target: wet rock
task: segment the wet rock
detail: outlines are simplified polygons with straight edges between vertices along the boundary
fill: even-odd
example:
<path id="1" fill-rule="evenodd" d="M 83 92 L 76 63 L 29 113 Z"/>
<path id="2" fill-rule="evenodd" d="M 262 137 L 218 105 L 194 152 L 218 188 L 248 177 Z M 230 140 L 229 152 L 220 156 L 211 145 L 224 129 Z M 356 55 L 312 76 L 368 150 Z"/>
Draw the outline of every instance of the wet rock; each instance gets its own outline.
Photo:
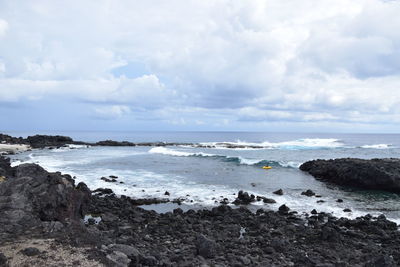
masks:
<path id="1" fill-rule="evenodd" d="M 99 188 L 91 192 L 96 193 L 102 195 L 108 195 L 113 194 L 115 193 L 111 190 L 113 189 L 105 188 Z"/>
<path id="2" fill-rule="evenodd" d="M 278 208 L 279 212 L 284 213 L 288 213 L 290 209 L 289 207 L 288 207 L 284 204 L 282 205 Z"/>
<path id="3" fill-rule="evenodd" d="M 248 192 L 243 192 L 242 190 L 238 192 L 238 196 L 233 203 L 236 205 L 247 205 L 255 201 L 255 196 L 253 195 L 249 195 Z"/>
<path id="4" fill-rule="evenodd" d="M 101 181 L 102 180 L 106 182 L 115 182 L 118 180 L 114 179 L 110 179 L 105 177 L 101 177 Z"/>
<path id="5" fill-rule="evenodd" d="M 336 202 L 341 203 L 344 201 L 341 199 L 337 199 Z"/>
<path id="6" fill-rule="evenodd" d="M 201 234 L 196 237 L 196 241 L 195 243 L 197 254 L 205 258 L 212 258 L 215 256 L 216 252 L 216 244 L 214 240 L 209 239 L 202 234 Z"/>
<path id="7" fill-rule="evenodd" d="M 35 256 L 40 254 L 40 250 L 34 247 L 29 247 L 27 248 L 26 248 L 20 251 L 23 255 L 30 256 Z"/>
<path id="8" fill-rule="evenodd" d="M 318 203 L 322 203 L 327 202 L 323 200 L 319 200 L 315 202 Z"/>
<path id="9" fill-rule="evenodd" d="M 273 204 L 277 202 L 273 199 L 269 198 L 267 198 L 262 196 L 258 196 L 256 197 L 257 201 L 262 201 L 267 204 Z"/>
<path id="10" fill-rule="evenodd" d="M 169 196 L 170 196 L 170 194 L 167 190 L 164 194 L 164 195 Z"/>
<path id="11" fill-rule="evenodd" d="M 315 193 L 311 190 L 309 189 L 301 193 L 301 195 L 304 195 L 309 197 L 314 196 L 315 196 Z"/>
<path id="12" fill-rule="evenodd" d="M 344 212 L 352 212 L 351 209 L 345 208 L 347 209 L 343 209 Z"/>
<path id="13" fill-rule="evenodd" d="M 283 195 L 284 194 L 282 189 L 280 189 L 278 190 L 273 192 L 273 194 L 279 195 Z"/>

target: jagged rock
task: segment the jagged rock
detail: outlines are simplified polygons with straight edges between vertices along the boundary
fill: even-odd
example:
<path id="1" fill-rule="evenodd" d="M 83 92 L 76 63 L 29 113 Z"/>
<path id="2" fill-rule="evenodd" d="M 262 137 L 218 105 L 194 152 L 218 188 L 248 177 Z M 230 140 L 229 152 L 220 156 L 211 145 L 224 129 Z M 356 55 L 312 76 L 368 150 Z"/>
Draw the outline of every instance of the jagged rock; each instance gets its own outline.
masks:
<path id="1" fill-rule="evenodd" d="M 249 195 L 248 192 L 243 192 L 241 189 L 238 193 L 238 196 L 233 203 L 233 204 L 238 205 L 246 205 L 250 204 L 250 203 L 255 201 L 255 196 L 253 195 Z"/>
<path id="2" fill-rule="evenodd" d="M 39 226 L 44 227 L 44 222 L 58 221 L 64 223 L 80 224 L 85 213 L 90 199 L 91 193 L 85 184 L 79 183 L 76 187 L 73 179 L 68 175 L 62 175 L 59 173 L 50 173 L 46 171 L 41 167 L 35 164 L 23 164 L 11 169 L 12 174 L 5 182 L 1 183 L 0 190 L 0 225 L 5 226 L 0 228 L 0 235 L 8 233 L 13 234 L 17 234 Z"/>
<path id="3" fill-rule="evenodd" d="M 343 158 L 345 159 L 325 160 L 317 160 L 309 161 L 301 165 L 300 169 L 309 173 L 316 178 L 336 184 L 375 190 L 382 190 L 400 193 L 400 159 L 373 159 L 369 160 L 352 158 Z"/>

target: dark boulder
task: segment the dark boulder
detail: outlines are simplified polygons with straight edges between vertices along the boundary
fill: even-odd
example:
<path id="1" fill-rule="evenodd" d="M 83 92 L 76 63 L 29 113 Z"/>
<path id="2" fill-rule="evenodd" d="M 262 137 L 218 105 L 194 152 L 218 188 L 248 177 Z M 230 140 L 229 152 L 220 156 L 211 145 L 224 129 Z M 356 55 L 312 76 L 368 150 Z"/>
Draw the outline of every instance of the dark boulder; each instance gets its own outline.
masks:
<path id="1" fill-rule="evenodd" d="M 248 192 L 243 192 L 242 190 L 238 192 L 238 196 L 233 203 L 236 205 L 247 205 L 255 201 L 255 196 L 253 195 L 249 195 Z"/>
<path id="2" fill-rule="evenodd" d="M 301 193 L 301 195 L 304 195 L 309 197 L 317 195 L 311 190 L 309 189 Z"/>
<path id="3" fill-rule="evenodd" d="M 261 196 L 258 196 L 256 197 L 257 201 L 262 201 L 267 204 L 273 204 L 277 202 L 273 199 Z"/>
<path id="4" fill-rule="evenodd" d="M 283 195 L 283 190 L 281 189 L 278 190 L 273 192 L 273 194 L 279 195 Z"/>
<path id="5" fill-rule="evenodd" d="M 197 254 L 205 258 L 212 258 L 214 257 L 216 253 L 216 249 L 217 245 L 216 245 L 215 241 L 212 240 L 206 237 L 202 234 L 201 234 L 196 237 L 196 241 L 195 243 Z"/>
<path id="6" fill-rule="evenodd" d="M 400 193 L 400 159 L 373 159 L 369 160 L 352 158 L 344 158 L 346 159 L 324 160 L 317 160 L 309 161 L 301 165 L 300 169 L 309 173 L 316 178 L 337 184 L 342 185 L 375 190 L 382 190 Z"/>
<path id="7" fill-rule="evenodd" d="M 282 205 L 278 208 L 279 212 L 284 213 L 288 213 L 290 209 L 289 207 L 288 207 L 284 204 Z"/>

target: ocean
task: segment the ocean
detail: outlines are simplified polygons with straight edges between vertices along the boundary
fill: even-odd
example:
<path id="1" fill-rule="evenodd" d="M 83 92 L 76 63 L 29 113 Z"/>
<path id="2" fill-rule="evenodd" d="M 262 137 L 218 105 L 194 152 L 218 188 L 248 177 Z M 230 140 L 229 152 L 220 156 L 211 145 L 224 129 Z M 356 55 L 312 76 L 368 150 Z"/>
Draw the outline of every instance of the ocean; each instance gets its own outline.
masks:
<path id="1" fill-rule="evenodd" d="M 83 181 L 92 189 L 101 188 L 111 188 L 115 193 L 136 198 L 184 198 L 183 207 L 210 207 L 218 205 L 223 198 L 233 201 L 238 191 L 243 190 L 253 194 L 275 199 L 277 204 L 266 204 L 259 202 L 252 204 L 252 208 L 263 208 L 276 210 L 280 205 L 284 204 L 300 213 L 308 213 L 313 209 L 330 213 L 336 216 L 354 218 L 368 213 L 374 215 L 383 214 L 393 221 L 400 223 L 400 195 L 392 193 L 362 190 L 334 185 L 319 181 L 298 169 L 303 162 L 314 159 L 327 159 L 352 157 L 368 159 L 379 158 L 400 157 L 400 134 L 331 134 L 238 132 L 58 132 L 46 134 L 59 134 L 71 136 L 75 140 L 92 142 L 109 139 L 120 141 L 143 142 L 157 142 L 201 143 L 202 147 L 188 145 L 164 147 L 96 147 L 74 146 L 67 148 L 36 150 L 26 152 L 12 156 L 13 165 L 29 162 L 37 163 L 50 171 L 59 171 L 75 176 L 77 182 Z M 107 183 L 99 178 L 112 175 L 118 176 L 118 183 Z M 312 190 L 322 198 L 308 197 L 300 194 L 307 189 Z M 281 188 L 285 195 L 279 196 L 271 193 Z M 26 136 L 33 133 L 20 133 L 10 132 L 14 136 Z M 273 166 L 269 171 L 261 168 L 265 165 Z M 342 203 L 336 202 L 338 198 L 343 199 Z M 343 212 L 348 207 L 352 212 Z M 166 190 L 170 195 L 165 195 Z"/>

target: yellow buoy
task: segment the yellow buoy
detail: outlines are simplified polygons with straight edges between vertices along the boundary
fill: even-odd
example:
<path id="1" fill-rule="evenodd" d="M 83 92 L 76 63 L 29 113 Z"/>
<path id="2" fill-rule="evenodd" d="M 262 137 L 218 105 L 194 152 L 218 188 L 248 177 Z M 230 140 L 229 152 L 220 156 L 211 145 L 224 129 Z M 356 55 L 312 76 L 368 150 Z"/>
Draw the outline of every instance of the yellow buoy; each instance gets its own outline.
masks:
<path id="1" fill-rule="evenodd" d="M 264 166 L 261 168 L 266 169 L 272 169 L 272 167 L 270 166 Z"/>

